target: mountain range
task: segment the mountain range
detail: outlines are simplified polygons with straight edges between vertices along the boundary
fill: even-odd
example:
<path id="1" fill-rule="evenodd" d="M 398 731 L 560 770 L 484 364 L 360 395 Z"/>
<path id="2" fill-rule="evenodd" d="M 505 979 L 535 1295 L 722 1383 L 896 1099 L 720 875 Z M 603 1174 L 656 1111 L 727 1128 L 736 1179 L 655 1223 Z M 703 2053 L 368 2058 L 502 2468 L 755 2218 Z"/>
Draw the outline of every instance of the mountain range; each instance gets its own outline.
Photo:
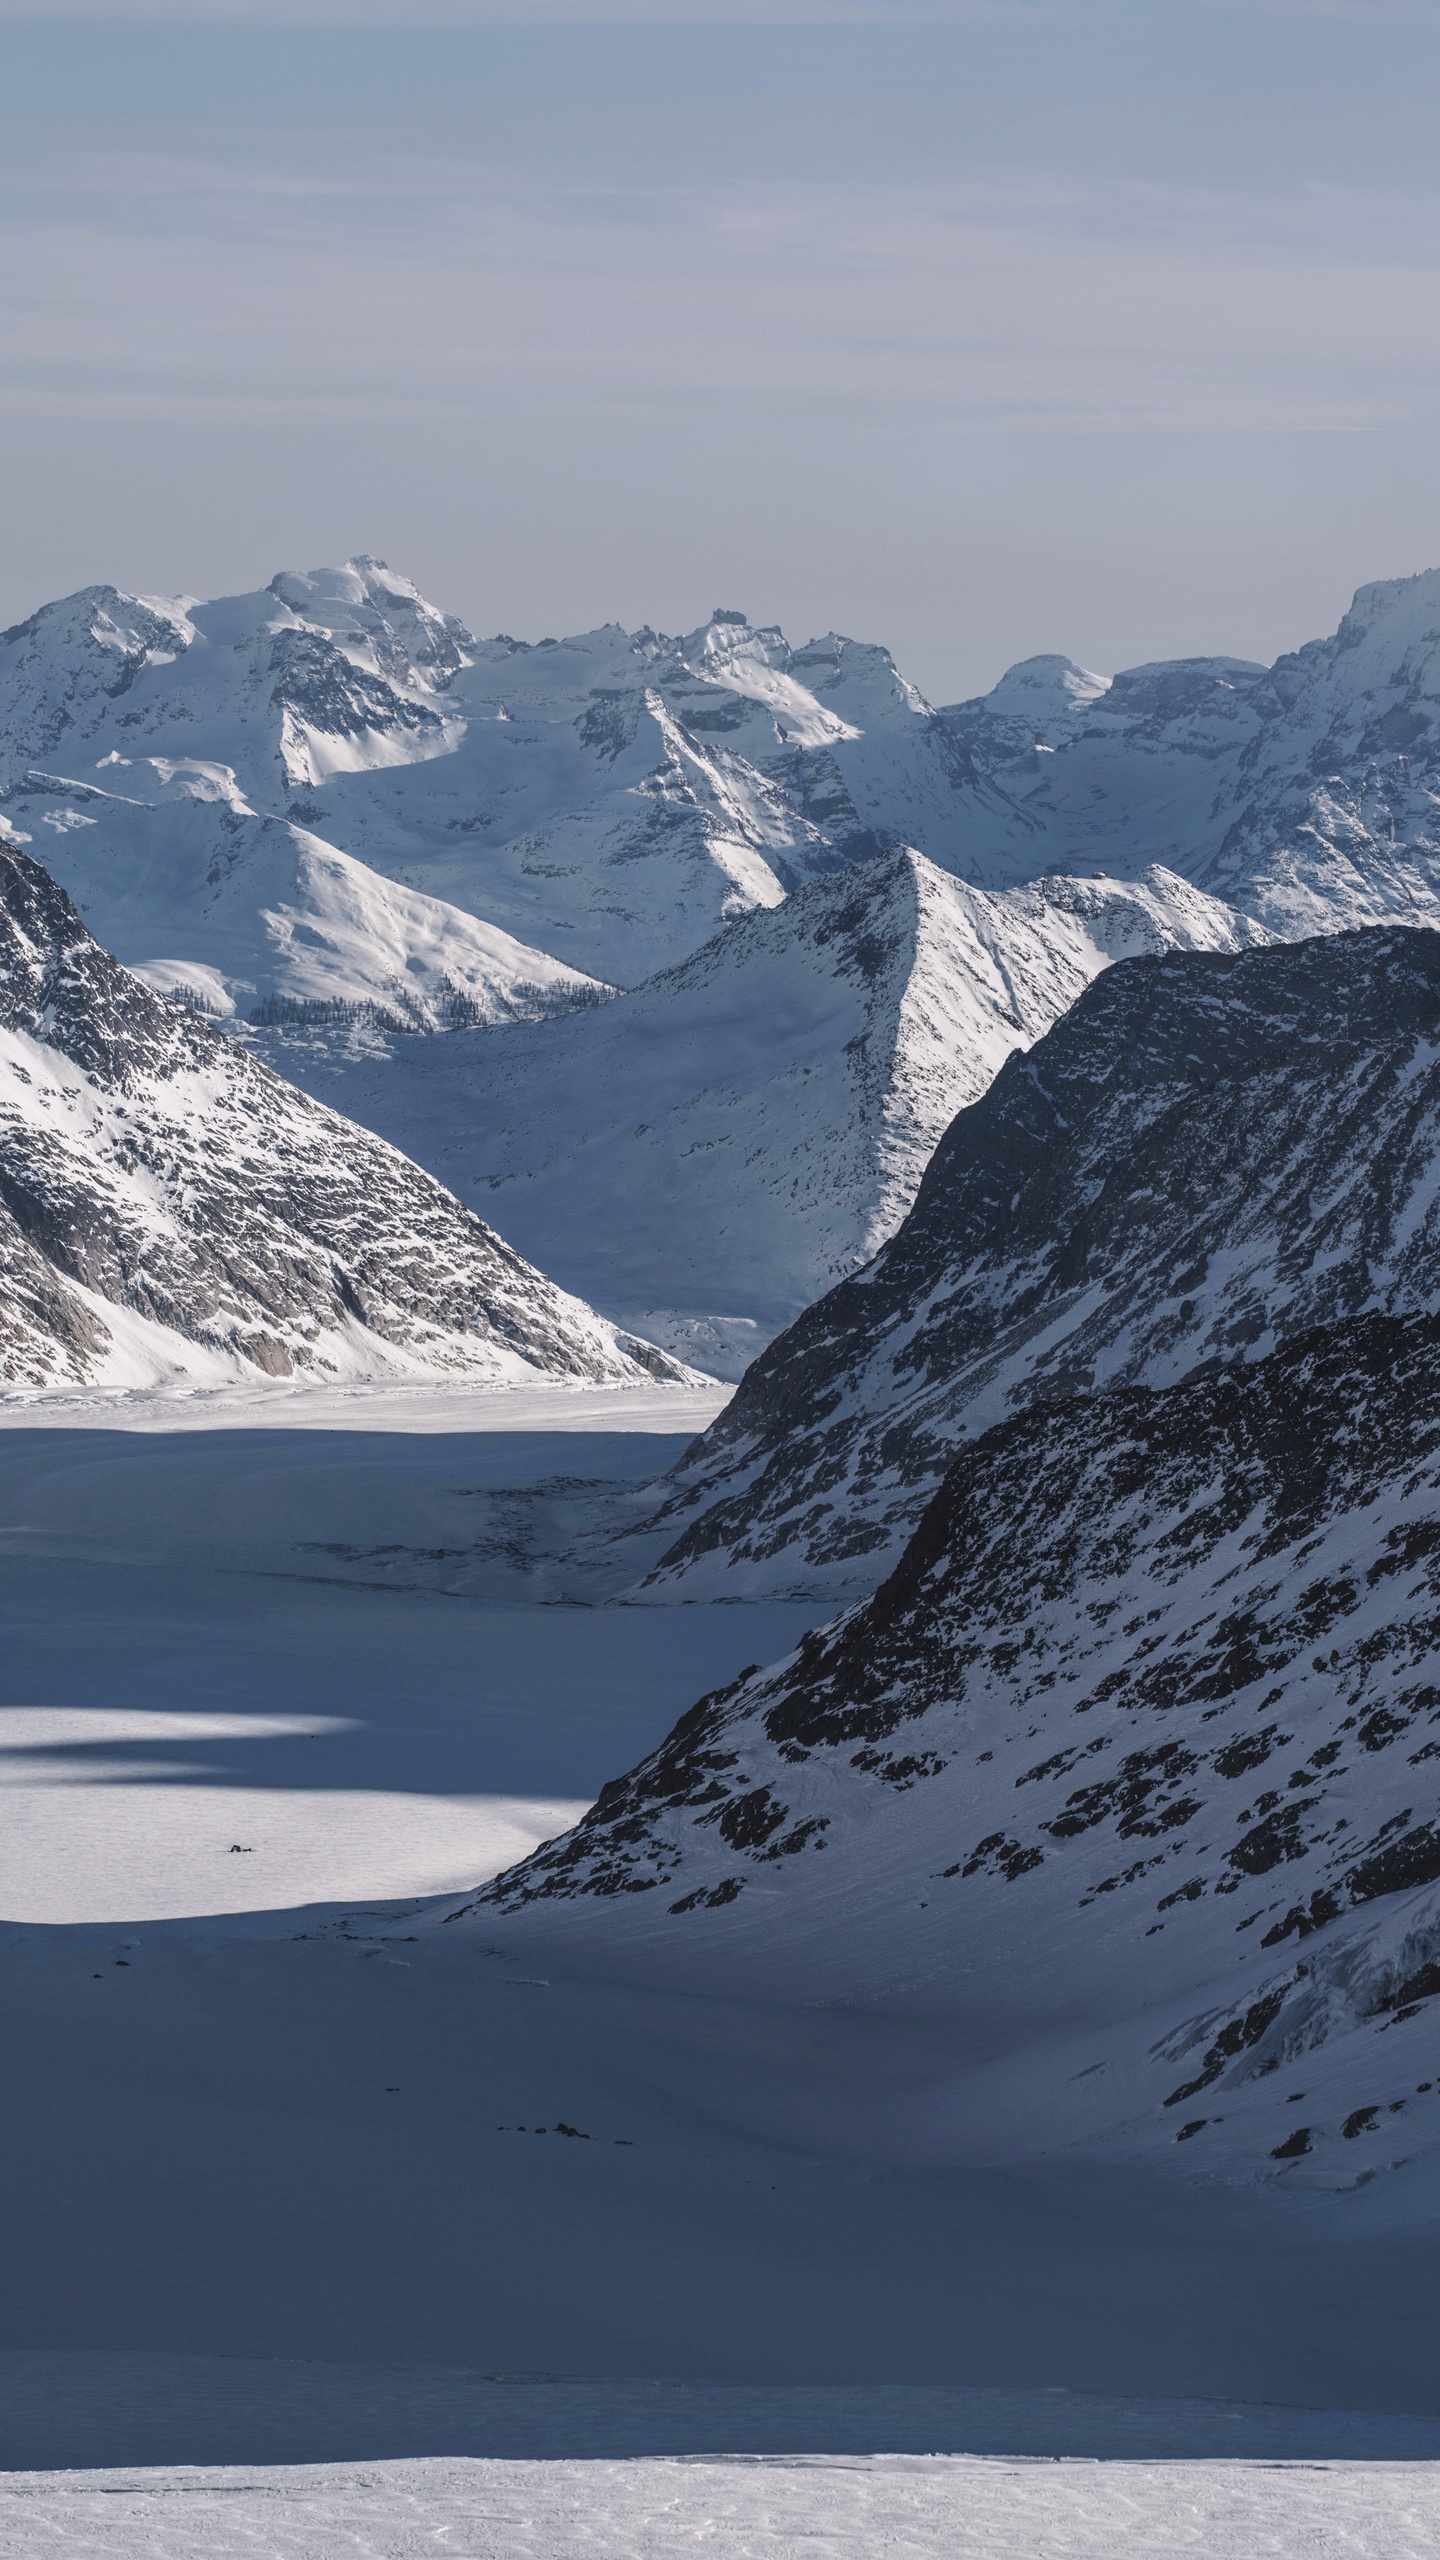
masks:
<path id="1" fill-rule="evenodd" d="M 1410 2157 L 1440 2105 L 1422 2039 L 1440 1983 L 1440 1614 L 1440 760 L 1440 574 L 1363 589 L 1335 635 L 1275 664 L 1189 660 L 1103 679 L 1054 656 L 1025 662 L 979 702 L 932 710 L 878 649 L 830 637 L 798 649 L 728 608 L 682 639 L 612 627 L 566 642 L 479 641 L 375 561 L 207 605 L 87 590 L 0 640 L 0 785 L 6 817 L 54 860 L 0 845 L 0 1357 L 10 1387 L 302 1376 L 684 1381 L 679 1353 L 743 1375 L 735 1398 L 659 1487 L 579 1535 L 575 1572 L 649 1602 L 802 1596 L 840 1614 L 697 1705 L 567 1833 L 447 1914 L 537 1956 L 802 2019 L 845 2006 L 904 2032 L 905 2140 L 916 2158 L 1166 2158 L 1201 2176 L 1353 2187 Z M 866 2106 L 895 2115 L 895 2073 L 872 2073 Z"/>
<path id="2" fill-rule="evenodd" d="M 207 603 L 82 590 L 0 637 L 0 788 L 16 824 L 35 818 L 92 927 L 130 964 L 148 961 L 143 906 L 124 911 L 118 805 L 175 803 L 172 899 L 189 864 L 196 906 L 183 920 L 197 962 L 230 972 L 203 945 L 210 888 L 262 860 L 240 823 L 245 812 L 310 833 L 396 883 L 486 922 L 592 979 L 632 987 L 707 941 L 718 925 L 820 876 L 905 844 L 974 886 L 998 889 L 1048 873 L 1133 876 L 1156 861 L 1284 936 L 1436 911 L 1440 740 L 1440 571 L 1362 587 L 1335 634 L 1263 667 L 1235 658 L 1184 659 L 1095 677 L 1058 655 L 1022 661 L 982 698 L 935 710 L 879 647 L 829 635 L 801 647 L 729 610 L 680 638 L 613 625 L 565 640 L 478 639 L 381 563 L 363 557 L 334 570 L 281 574 L 259 593 Z"/>
<path id="3" fill-rule="evenodd" d="M 930 1146 L 1012 1047 L 1036 1037 L 1105 961 L 1165 942 L 1225 949 L 1381 921 L 1440 919 L 1440 571 L 1363 588 L 1335 634 L 1263 668 L 1235 658 L 1180 660 L 1102 678 L 1055 654 L 1025 660 L 975 702 L 932 708 L 880 647 L 831 635 L 798 646 L 728 607 L 682 636 L 611 626 L 564 640 L 479 639 L 382 563 L 364 557 L 213 603 L 83 590 L 0 636 L 0 810 L 73 895 L 90 929 L 148 982 L 232 1023 L 292 1079 L 376 1128 L 502 1221 L 521 1248 L 609 1312 L 730 1376 L 816 1293 L 862 1264 L 904 1216 Z"/>

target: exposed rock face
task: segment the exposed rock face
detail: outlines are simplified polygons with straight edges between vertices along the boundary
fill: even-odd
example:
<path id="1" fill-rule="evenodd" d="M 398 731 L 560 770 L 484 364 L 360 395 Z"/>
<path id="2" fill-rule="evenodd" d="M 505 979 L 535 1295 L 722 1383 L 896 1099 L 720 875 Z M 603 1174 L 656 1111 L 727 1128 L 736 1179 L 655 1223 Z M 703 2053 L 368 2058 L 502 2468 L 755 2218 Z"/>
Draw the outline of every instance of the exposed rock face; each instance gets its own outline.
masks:
<path id="1" fill-rule="evenodd" d="M 510 1031 L 426 1041 L 285 1025 L 260 1035 L 271 1061 L 305 1087 L 391 1139 L 462 1195 L 481 1202 L 530 1257 L 618 1319 L 720 1375 L 738 1375 L 761 1345 L 834 1281 L 866 1263 L 908 1211 L 933 1148 L 956 1110 L 983 1092 L 1007 1054 L 1039 1037 L 1101 969 L 1123 953 L 1183 947 L 1230 949 L 1264 936 L 1229 909 L 1157 869 L 1138 882 L 1047 880 L 995 895 L 969 888 L 913 852 L 901 850 L 800 889 L 780 906 L 739 918 L 683 963 L 601 1008 Z"/>
<path id="2" fill-rule="evenodd" d="M 677 1535 L 654 1580 L 695 1590 L 867 1588 L 895 1557 L 962 1438 L 1019 1405 L 1123 1382 L 1165 1383 L 1370 1308 L 1428 1309 L 1440 1289 L 1440 936 L 1392 928 L 1236 955 L 1180 954 L 1118 963 L 1028 1055 L 1012 1057 L 982 1100 L 959 1114 L 934 1155 L 909 1218 L 866 1271 L 832 1291 L 773 1344 L 677 1473 L 665 1510 Z"/>
<path id="3" fill-rule="evenodd" d="M 297 1092 L 206 1021 L 146 988 L 98 946 L 52 878 L 20 849 L 0 843 L 0 1379 L 31 1388 L 76 1380 L 131 1385 L 178 1373 L 202 1377 L 459 1373 L 498 1379 L 633 1381 L 685 1374 L 650 1345 L 632 1341 L 544 1279 L 430 1177 L 382 1142 Z"/>
<path id="4" fill-rule="evenodd" d="M 1413 2146 L 1434 2064 L 1423 2031 L 1440 1972 L 1440 1318 L 1369 1315 L 1315 1330 L 1271 1355 L 1165 1389 L 1125 1388 L 1021 1412 L 961 1451 L 887 1582 L 785 1661 L 703 1701 L 581 1823 L 479 1896 L 487 1922 L 512 1914 L 520 1935 L 652 1978 L 788 2001 L 864 2003 L 952 2021 L 933 2137 L 982 2154 L 1000 2138 L 1021 2155 L 1098 2140 L 1114 2155 L 1196 2141 L 1185 2162 L 1277 2175 L 1302 2158 L 1334 2184 Z"/>

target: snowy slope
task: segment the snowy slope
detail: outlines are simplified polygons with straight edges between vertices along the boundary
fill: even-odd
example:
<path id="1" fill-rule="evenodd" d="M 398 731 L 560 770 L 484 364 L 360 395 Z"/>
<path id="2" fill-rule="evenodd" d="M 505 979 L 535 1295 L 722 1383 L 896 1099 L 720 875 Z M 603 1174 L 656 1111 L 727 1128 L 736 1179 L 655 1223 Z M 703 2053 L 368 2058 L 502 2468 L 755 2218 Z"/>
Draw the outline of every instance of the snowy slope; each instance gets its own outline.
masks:
<path id="1" fill-rule="evenodd" d="M 800 890 L 781 907 L 740 918 L 689 959 L 601 1009 L 491 1035 L 402 1040 L 369 1030 L 276 1029 L 261 1035 L 265 1055 L 294 1081 L 387 1137 L 495 1219 L 529 1257 L 616 1317 L 720 1374 L 738 1375 L 758 1347 L 836 1280 L 867 1262 L 908 1211 L 931 1151 L 957 1109 L 981 1095 L 1008 1053 L 1038 1037 L 1114 957 L 1175 947 L 1227 949 L 1263 936 L 1228 910 L 1158 870 L 1137 884 L 1049 880 L 996 896 L 970 889 L 904 849 Z"/>
<path id="2" fill-rule="evenodd" d="M 376 1007 L 418 1027 L 539 1016 L 604 993 L 590 979 L 467 912 L 375 873 L 302 823 L 306 791 L 330 774 L 445 753 L 464 725 L 437 706 L 458 658 L 457 632 L 403 582 L 371 562 L 309 580 L 281 578 L 261 595 L 207 605 L 126 598 L 109 589 L 86 590 L 0 638 L 0 786 L 10 827 L 62 879 L 96 936 L 159 987 L 187 986 L 220 1016 L 262 1005 Z"/>
<path id="3" fill-rule="evenodd" d="M 1176 661 L 1129 670 L 1095 693 L 1079 719 L 1017 725 L 1011 715 L 1015 669 L 993 695 L 938 715 L 969 772 L 956 795 L 947 860 L 991 885 L 1045 868 L 1087 869 L 1098 861 L 1124 876 L 1140 861 L 1158 860 L 1289 936 L 1394 919 L 1434 920 L 1440 895 L 1440 569 L 1361 588 L 1335 634 L 1278 660 L 1271 669 L 1231 658 Z"/>
<path id="4" fill-rule="evenodd" d="M 1031 1399 L 1053 1400 L 1115 1381 L 1162 1383 L 1370 1307 L 1427 1309 L 1440 1290 L 1440 936 L 1393 928 L 1238 954 L 1181 954 L 1123 962 L 1103 975 L 1033 1050 L 1008 1062 L 985 1098 L 959 1115 L 936 1150 L 909 1218 L 872 1265 L 812 1308 L 763 1355 L 675 1481 L 660 1514 L 677 1532 L 657 1581 L 707 1589 L 866 1589 L 893 1559 L 962 1437 Z"/>
<path id="5" fill-rule="evenodd" d="M 701 1992 L 885 2010 L 950 2024 L 951 2071 L 913 2100 L 908 2134 L 919 2157 L 1164 2156 L 1193 2173 L 1345 2188 L 1440 2145 L 1433 2002 L 1440 1989 L 1440 1318 L 1365 1316 L 1313 1331 L 1277 1353 L 1166 1389 L 1127 1388 L 1021 1413 L 963 1450 L 886 1584 L 780 1664 L 700 1700 L 657 1752 L 604 1790 L 589 1816 L 467 1906 L 507 1946 Z M 896 2092 L 874 2089 L 877 2126 Z"/>
<path id="6" fill-rule="evenodd" d="M 74 883 L 88 924 L 153 986 L 188 992 L 216 1016 L 384 1017 L 414 1030 L 535 1018 L 605 998 L 608 989 L 460 909 L 390 881 L 288 819 L 262 816 L 245 801 L 228 766 L 153 759 L 142 779 L 147 798 L 33 772 L 7 796 L 16 835 Z"/>
<path id="7" fill-rule="evenodd" d="M 553 1378 L 624 1383 L 685 1373 L 554 1287 L 415 1165 L 282 1082 L 222 1032 L 133 979 L 91 938 L 57 884 L 21 850 L 0 844 L 0 1378 L 27 1389 L 82 1381 L 131 1386 L 173 1377 L 422 1375 L 440 1370 L 500 1381 Z"/>

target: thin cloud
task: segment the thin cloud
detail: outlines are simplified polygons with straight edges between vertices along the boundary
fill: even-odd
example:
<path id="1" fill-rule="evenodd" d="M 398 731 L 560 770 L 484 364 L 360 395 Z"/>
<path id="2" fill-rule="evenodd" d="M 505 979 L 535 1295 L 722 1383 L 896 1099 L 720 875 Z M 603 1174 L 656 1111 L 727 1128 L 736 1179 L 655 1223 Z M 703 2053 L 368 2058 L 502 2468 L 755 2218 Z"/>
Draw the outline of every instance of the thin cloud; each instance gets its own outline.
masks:
<path id="1" fill-rule="evenodd" d="M 1284 193 L 1067 183 L 1025 171 L 963 183 L 564 189 L 464 167 L 389 168 L 383 193 L 154 156 L 94 164 L 89 203 L 18 205 L 0 250 L 0 396 L 12 410 L 190 416 L 229 406 L 231 414 L 455 414 L 496 399 L 657 403 L 783 398 L 860 407 L 960 432 L 1336 432 L 1433 419 L 1440 411 L 1440 203 L 1432 196 L 1318 186 Z"/>

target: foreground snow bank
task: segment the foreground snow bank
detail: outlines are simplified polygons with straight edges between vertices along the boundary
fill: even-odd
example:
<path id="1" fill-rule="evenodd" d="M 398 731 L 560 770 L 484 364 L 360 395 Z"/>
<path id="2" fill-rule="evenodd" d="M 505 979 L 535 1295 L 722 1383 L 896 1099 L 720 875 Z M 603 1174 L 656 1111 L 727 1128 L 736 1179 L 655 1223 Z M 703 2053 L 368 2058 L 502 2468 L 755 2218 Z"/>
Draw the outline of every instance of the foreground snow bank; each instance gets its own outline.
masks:
<path id="1" fill-rule="evenodd" d="M 168 1434 L 195 1431 L 342 1431 L 402 1434 L 590 1432 L 666 1435 L 701 1431 L 718 1415 L 734 1390 L 720 1383 L 665 1387 L 555 1383 L 533 1386 L 504 1382 L 336 1381 L 321 1385 L 175 1382 L 146 1388 L 92 1386 L 71 1391 L 0 1394 L 0 1429 L 99 1429 Z"/>
<path id="2" fill-rule="evenodd" d="M 1083 2560 L 1103 2552 L 1109 2560 L 1255 2560 L 1255 2555 L 1350 2554 L 1357 2560 L 1431 2560 L 1440 2523 L 1440 2475 L 1431 2464 L 1188 2462 L 1114 2465 L 925 2457 L 778 2458 L 518 2463 L 443 2460 L 252 2471 L 196 2471 L 15 2477 L 0 2490 L 0 2531 L 10 2549 L 106 2555 L 106 2560 L 171 2560 L 203 2550 L 207 2559 L 338 2560 L 341 2553 L 384 2552 L 390 2560 L 461 2547 L 476 2560 L 666 2560 L 701 2545 L 714 2560 L 762 2560 L 762 2555 L 891 2553 L 918 2560 Z"/>

